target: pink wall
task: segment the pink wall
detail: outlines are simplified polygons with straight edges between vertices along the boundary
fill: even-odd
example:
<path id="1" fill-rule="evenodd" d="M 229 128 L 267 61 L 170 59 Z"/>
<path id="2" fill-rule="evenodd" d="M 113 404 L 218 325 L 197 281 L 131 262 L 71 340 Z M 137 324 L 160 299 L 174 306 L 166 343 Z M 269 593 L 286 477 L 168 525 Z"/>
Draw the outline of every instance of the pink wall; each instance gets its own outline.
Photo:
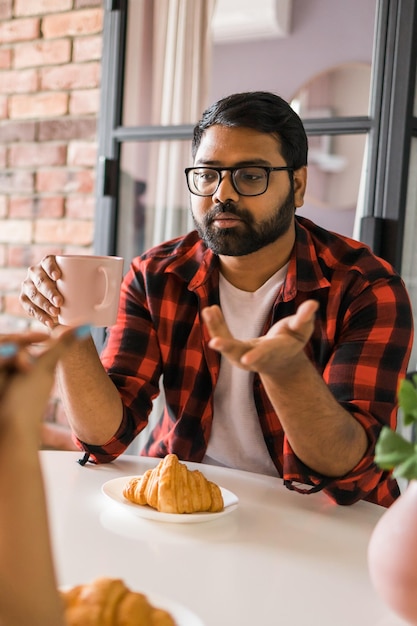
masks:
<path id="1" fill-rule="evenodd" d="M 376 7 L 376 0 L 293 0 L 290 34 L 284 38 L 233 44 L 216 44 L 213 51 L 212 70 L 212 83 L 209 101 L 213 102 L 219 98 L 234 92 L 254 90 L 265 90 L 274 91 L 286 99 L 290 99 L 302 85 L 316 74 L 336 65 L 352 61 L 371 62 L 373 47 L 373 37 Z"/>
<path id="2" fill-rule="evenodd" d="M 371 64 L 373 51 L 373 37 L 376 13 L 376 0 L 293 0 L 290 33 L 286 37 L 245 43 L 216 44 L 213 49 L 211 89 L 209 95 L 209 103 L 234 92 L 260 90 L 273 91 L 289 101 L 293 98 L 299 89 L 317 75 L 340 64 L 352 63 Z M 355 190 L 359 190 L 359 182 L 362 165 L 364 137 L 356 136 L 356 141 L 342 181 L 332 174 L 324 174 L 328 188 L 337 188 L 330 202 L 323 203 L 314 201 L 314 190 L 317 185 L 317 174 L 313 167 L 309 167 L 309 181 L 304 206 L 297 213 L 310 217 L 314 221 L 328 228 L 349 236 L 353 235 L 356 209 L 356 197 Z M 349 89 L 349 98 L 365 102 L 363 110 L 345 114 L 367 114 L 367 94 L 362 85 L 358 89 L 358 98 Z M 349 198 L 343 197 L 343 188 L 349 187 Z"/>

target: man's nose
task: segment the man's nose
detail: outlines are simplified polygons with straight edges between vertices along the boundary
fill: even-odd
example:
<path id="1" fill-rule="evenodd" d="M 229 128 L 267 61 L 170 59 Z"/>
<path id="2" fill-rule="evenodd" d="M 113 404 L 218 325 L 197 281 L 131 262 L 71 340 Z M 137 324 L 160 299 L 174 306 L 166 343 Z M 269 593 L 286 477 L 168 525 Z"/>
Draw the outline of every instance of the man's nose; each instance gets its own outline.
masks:
<path id="1" fill-rule="evenodd" d="M 221 172 L 221 178 L 220 183 L 216 191 L 212 197 L 214 203 L 221 203 L 225 204 L 229 201 L 236 202 L 239 200 L 239 194 L 235 189 L 232 183 L 232 174 L 230 171 Z"/>

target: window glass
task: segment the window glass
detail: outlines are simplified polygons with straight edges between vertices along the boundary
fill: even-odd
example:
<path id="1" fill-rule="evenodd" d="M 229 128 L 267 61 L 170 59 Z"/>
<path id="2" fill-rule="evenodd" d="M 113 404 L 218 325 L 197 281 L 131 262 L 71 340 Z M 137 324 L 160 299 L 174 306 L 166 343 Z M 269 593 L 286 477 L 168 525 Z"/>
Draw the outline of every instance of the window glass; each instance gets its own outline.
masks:
<path id="1" fill-rule="evenodd" d="M 190 141 L 156 141 L 154 142 L 130 142 L 122 144 L 118 210 L 117 241 L 117 250 L 126 260 L 140 254 L 152 246 L 185 233 L 193 228 L 189 210 L 189 194 L 186 184 L 184 168 L 192 164 Z"/>
<path id="2" fill-rule="evenodd" d="M 416 72 L 415 84 L 414 99 L 414 103 L 413 114 L 417 119 L 417 69 Z"/>
<path id="3" fill-rule="evenodd" d="M 349 64 L 372 64 L 376 15 L 376 0 L 307 0 L 292 0 L 288 28 L 282 30 L 282 35 L 255 39 L 243 38 L 227 42 L 223 36 L 222 41 L 214 42 L 212 56 L 212 77 L 209 98 L 210 102 L 233 92 L 256 90 L 267 90 L 275 92 L 287 100 L 291 100 L 301 87 L 308 84 L 312 78 L 327 72 L 332 68 Z M 360 97 L 360 103 L 350 115 L 368 115 L 368 102 L 362 100 L 362 84 L 354 87 L 350 98 Z M 275 20 L 279 21 L 278 12 Z"/>
<path id="4" fill-rule="evenodd" d="M 352 75 L 348 70 L 355 65 L 371 66 L 372 61 L 376 8 L 376 0 L 294 0 L 289 5 L 289 13 L 285 19 L 285 25 L 280 24 L 279 10 L 272 19 L 276 21 L 275 28 L 271 28 L 271 16 L 258 12 L 261 19 L 264 14 L 266 22 L 262 31 L 262 24 L 257 23 L 256 37 L 252 36 L 256 28 L 236 34 L 236 23 L 244 18 L 245 4 L 230 3 L 240 14 L 236 18 L 219 7 L 212 21 L 221 31 L 221 37 L 217 36 L 214 25 L 211 32 L 212 45 L 206 105 L 233 92 L 256 90 L 268 90 L 277 93 L 289 101 L 315 77 L 321 76 L 325 79 L 335 79 L 331 87 L 336 87 L 336 80 L 345 80 L 349 85 L 350 115 L 368 115 L 368 99 L 362 96 L 369 93 L 370 73 L 362 75 L 360 80 L 352 83 Z M 128 0 L 128 11 L 124 91 L 123 126 L 149 125 L 152 115 L 151 107 L 152 99 L 150 74 L 153 63 L 152 20 L 152 0 Z M 346 70 L 332 76 L 330 70 L 337 66 Z"/>
<path id="5" fill-rule="evenodd" d="M 407 196 L 406 205 L 406 213 L 403 240 L 402 271 L 402 275 L 405 280 L 415 314 L 414 321 L 415 326 L 417 329 L 417 279 L 416 275 L 417 261 L 417 247 L 415 244 L 417 236 L 417 137 L 413 137 L 411 141 L 410 159 Z M 417 343 L 415 340 L 410 362 L 410 370 L 417 370 Z"/>
<path id="6" fill-rule="evenodd" d="M 129 0 L 128 4 L 125 64 L 122 122 L 124 126 L 146 126 L 151 124 L 151 107 L 152 99 L 150 91 L 151 82 L 149 74 L 152 63 L 152 29 L 151 25 L 152 19 L 151 7 L 149 0 Z"/>
<path id="7" fill-rule="evenodd" d="M 357 116 L 367 115 L 369 107 L 371 72 L 371 65 L 366 63 L 348 63 L 332 67 L 312 78 L 305 84 L 300 87 L 291 99 L 291 104 L 302 119 Z"/>
<path id="8" fill-rule="evenodd" d="M 309 137 L 309 161 L 306 194 L 303 207 L 297 209 L 297 213 L 328 229 L 350 237 L 354 236 L 356 211 L 360 202 L 358 202 L 361 179 L 364 170 L 366 135 L 324 135 Z"/>
<path id="9" fill-rule="evenodd" d="M 117 251 L 127 259 L 134 257 L 153 245 L 186 233 L 193 228 L 189 207 L 189 193 L 185 182 L 184 167 L 192 165 L 190 141 L 129 142 L 122 144 L 119 199 Z M 318 136 L 310 137 L 311 153 L 307 189 L 304 206 L 297 210 L 297 214 L 305 216 L 326 228 L 349 236 L 353 235 L 356 209 L 366 140 L 366 135 L 341 135 L 337 136 Z"/>

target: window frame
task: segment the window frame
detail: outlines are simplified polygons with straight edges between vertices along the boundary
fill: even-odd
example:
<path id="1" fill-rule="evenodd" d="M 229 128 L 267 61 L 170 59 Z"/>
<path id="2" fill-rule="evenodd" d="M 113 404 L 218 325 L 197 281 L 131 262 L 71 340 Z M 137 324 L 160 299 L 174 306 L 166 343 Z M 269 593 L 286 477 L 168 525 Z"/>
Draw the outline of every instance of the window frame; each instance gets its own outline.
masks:
<path id="1" fill-rule="evenodd" d="M 368 157 L 364 204 L 365 212 L 361 220 L 360 240 L 368 244 L 375 253 L 389 261 L 400 271 L 411 141 L 411 137 L 417 135 L 417 118 L 413 116 L 413 109 L 417 64 L 417 0 L 377 0 L 373 61 L 372 68 L 370 116 L 320 118 L 304 120 L 307 135 L 367 134 L 368 138 Z M 125 142 L 156 141 L 182 139 L 191 139 L 193 125 L 165 126 L 122 126 L 123 75 L 128 7 L 128 0 L 106 0 L 104 15 L 102 80 L 98 142 L 97 182 L 94 251 L 98 254 L 116 254 L 118 200 L 118 186 L 121 144 Z"/>

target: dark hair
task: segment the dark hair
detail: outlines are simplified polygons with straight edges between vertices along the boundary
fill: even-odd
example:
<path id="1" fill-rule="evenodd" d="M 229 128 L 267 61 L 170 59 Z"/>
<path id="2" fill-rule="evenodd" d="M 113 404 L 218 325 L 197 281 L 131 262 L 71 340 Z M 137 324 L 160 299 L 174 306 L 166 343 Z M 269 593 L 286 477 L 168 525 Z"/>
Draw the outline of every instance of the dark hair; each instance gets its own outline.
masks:
<path id="1" fill-rule="evenodd" d="M 251 92 L 239 93 L 228 96 L 211 105 L 203 114 L 201 119 L 194 128 L 192 144 L 192 155 L 194 159 L 205 130 L 216 124 L 231 127 L 245 127 L 254 129 L 260 132 L 276 134 L 280 141 L 282 154 L 288 166 L 297 169 L 307 164 L 308 141 L 304 127 L 300 118 L 287 102 L 277 95 L 269 92 Z"/>

